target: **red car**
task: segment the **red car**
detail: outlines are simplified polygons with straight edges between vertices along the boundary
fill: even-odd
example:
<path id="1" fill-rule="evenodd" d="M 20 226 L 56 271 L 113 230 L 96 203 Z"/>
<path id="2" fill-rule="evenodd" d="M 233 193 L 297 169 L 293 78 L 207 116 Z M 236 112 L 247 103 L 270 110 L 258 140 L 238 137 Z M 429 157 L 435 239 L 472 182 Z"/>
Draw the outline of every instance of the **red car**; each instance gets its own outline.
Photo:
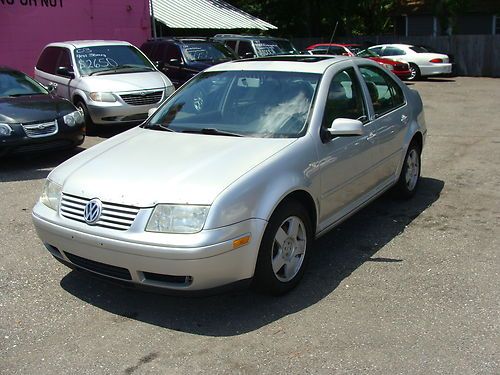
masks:
<path id="1" fill-rule="evenodd" d="M 362 46 L 358 44 L 345 44 L 323 43 L 311 45 L 305 49 L 312 54 L 326 54 L 333 55 L 356 56 L 370 59 L 380 64 L 397 75 L 401 79 L 405 79 L 411 76 L 408 63 L 393 60 L 381 57 L 371 51 L 362 48 Z"/>

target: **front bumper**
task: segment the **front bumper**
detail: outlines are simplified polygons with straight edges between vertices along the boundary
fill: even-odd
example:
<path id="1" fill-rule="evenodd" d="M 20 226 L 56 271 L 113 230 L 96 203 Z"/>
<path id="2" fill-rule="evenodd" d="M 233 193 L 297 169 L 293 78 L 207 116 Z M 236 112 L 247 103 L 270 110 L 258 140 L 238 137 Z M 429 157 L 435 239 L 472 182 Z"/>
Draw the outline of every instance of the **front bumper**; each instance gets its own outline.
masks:
<path id="1" fill-rule="evenodd" d="M 12 125 L 13 133 L 7 137 L 0 138 L 0 156 L 14 154 L 23 154 L 71 148 L 82 144 L 85 138 L 85 131 L 83 126 L 78 126 L 72 127 L 62 126 L 59 120 L 59 126 L 56 134 L 36 138 L 28 137 L 20 125 Z"/>
<path id="2" fill-rule="evenodd" d="M 155 89 L 138 92 L 122 92 L 114 93 L 116 100 L 115 102 L 102 102 L 94 101 L 88 98 L 86 104 L 93 123 L 102 125 L 119 123 L 126 124 L 137 124 L 142 122 L 147 119 L 149 110 L 160 106 L 163 101 L 167 98 L 170 93 L 167 89 Z M 140 96 L 141 93 L 147 95 L 161 92 L 161 97 L 154 99 L 158 101 L 148 104 L 140 104 L 141 100 L 136 100 L 133 105 L 128 103 L 122 98 L 128 95 Z M 173 91 L 173 86 L 171 90 Z"/>
<path id="3" fill-rule="evenodd" d="M 136 285 L 157 287 L 180 292 L 190 292 L 216 288 L 253 277 L 260 243 L 267 221 L 256 219 L 251 219 L 226 227 L 213 230 L 213 237 L 218 239 L 216 243 L 211 243 L 209 234 L 204 244 L 193 247 L 174 247 L 166 245 L 150 244 L 131 240 L 130 234 L 123 239 L 117 238 L 116 231 L 111 230 L 114 236 L 98 235 L 68 227 L 64 225 L 65 218 L 61 218 L 56 212 L 49 209 L 40 203 L 33 208 L 33 219 L 38 235 L 52 255 L 66 263 L 109 278 L 125 281 Z M 247 233 L 251 233 L 251 242 L 246 245 L 233 250 L 233 240 Z"/>

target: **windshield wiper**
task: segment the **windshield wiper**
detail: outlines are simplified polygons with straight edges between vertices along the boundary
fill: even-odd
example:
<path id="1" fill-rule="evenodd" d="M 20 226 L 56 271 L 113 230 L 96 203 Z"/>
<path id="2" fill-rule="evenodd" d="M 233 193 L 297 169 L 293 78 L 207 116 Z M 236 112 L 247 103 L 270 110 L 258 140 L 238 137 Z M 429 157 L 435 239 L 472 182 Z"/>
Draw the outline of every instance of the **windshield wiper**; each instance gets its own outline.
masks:
<path id="1" fill-rule="evenodd" d="M 103 69 L 94 71 L 90 73 L 89 72 L 89 76 L 95 75 L 106 74 L 111 74 L 115 73 L 120 70 L 125 70 L 146 71 L 152 71 L 155 69 L 150 67 L 144 66 L 138 66 L 127 64 L 123 64 L 125 65 L 120 65 L 116 67 L 114 67 L 110 69 Z"/>
<path id="2" fill-rule="evenodd" d="M 219 135 L 228 136 L 239 137 L 243 137 L 243 135 L 236 133 L 235 133 L 219 130 L 215 128 L 204 128 L 200 129 L 192 129 L 184 130 L 181 132 L 186 133 L 202 134 L 211 135 Z"/>
<path id="3" fill-rule="evenodd" d="M 10 97 L 15 97 L 26 96 L 30 96 L 39 94 L 43 94 L 41 93 L 19 93 L 15 94 L 11 94 L 7 96 Z"/>

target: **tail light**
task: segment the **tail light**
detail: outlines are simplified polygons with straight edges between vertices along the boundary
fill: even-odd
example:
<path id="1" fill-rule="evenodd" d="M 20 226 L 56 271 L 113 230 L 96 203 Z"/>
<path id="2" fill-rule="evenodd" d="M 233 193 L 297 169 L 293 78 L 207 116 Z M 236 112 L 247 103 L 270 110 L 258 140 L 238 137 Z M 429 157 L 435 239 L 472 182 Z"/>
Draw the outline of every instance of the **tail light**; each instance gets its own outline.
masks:
<path id="1" fill-rule="evenodd" d="M 437 58 L 430 60 L 431 63 L 443 63 L 443 59 Z"/>

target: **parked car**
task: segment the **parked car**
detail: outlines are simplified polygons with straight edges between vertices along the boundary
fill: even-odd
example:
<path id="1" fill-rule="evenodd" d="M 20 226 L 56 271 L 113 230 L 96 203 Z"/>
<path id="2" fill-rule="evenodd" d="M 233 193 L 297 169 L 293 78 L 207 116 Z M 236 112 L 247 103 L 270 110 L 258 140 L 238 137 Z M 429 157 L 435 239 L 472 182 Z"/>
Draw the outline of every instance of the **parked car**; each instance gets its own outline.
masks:
<path id="1" fill-rule="evenodd" d="M 315 55 L 319 54 L 332 55 L 355 56 L 355 53 L 345 46 L 340 44 L 332 43 L 317 43 L 319 44 L 314 44 L 307 47 L 305 50 Z"/>
<path id="2" fill-rule="evenodd" d="M 208 68 L 178 90 L 143 124 L 92 147 L 62 164 L 49 174 L 40 200 L 33 209 L 33 219 L 39 236 L 51 254 L 66 265 L 143 286 L 153 286 L 179 292 L 197 291 L 252 281 L 258 288 L 272 294 L 285 293 L 295 286 L 304 274 L 314 238 L 321 236 L 388 189 L 394 187 L 404 197 L 411 197 L 417 189 L 420 173 L 420 157 L 426 134 L 422 102 L 419 95 L 373 61 L 359 58 L 310 56 L 284 56 L 230 62 Z"/>
<path id="3" fill-rule="evenodd" d="M 173 92 L 174 88 L 169 79 L 154 66 L 142 52 L 129 43 L 120 41 L 96 41 L 84 40 L 55 43 L 51 43 L 44 48 L 35 67 L 35 78 L 47 86 L 54 86 L 59 95 L 68 99 L 84 112 L 87 127 L 121 123 L 138 124 L 147 118 L 148 110 L 156 106 Z"/>
<path id="4" fill-rule="evenodd" d="M 356 56 L 370 59 L 382 65 L 386 68 L 391 71 L 401 79 L 405 80 L 411 77 L 412 72 L 408 63 L 403 61 L 397 61 L 390 59 L 380 57 L 374 52 L 366 49 L 358 52 Z"/>
<path id="5" fill-rule="evenodd" d="M 424 77 L 446 74 L 452 73 L 452 65 L 449 61 L 449 57 L 444 54 L 432 53 L 421 47 L 404 44 L 384 44 L 370 47 L 367 49 L 383 57 L 388 57 L 391 59 L 401 59 L 409 63 L 411 74 L 408 78 L 410 80 L 417 80 Z"/>
<path id="6" fill-rule="evenodd" d="M 366 50 L 360 50 L 361 45 L 355 44 L 346 44 L 324 43 L 311 45 L 305 49 L 311 54 L 343 55 L 344 56 L 356 56 L 370 59 L 382 65 L 395 74 L 401 79 L 406 79 L 411 76 L 411 72 L 409 68 L 409 64 L 405 62 L 382 58 L 373 52 Z"/>
<path id="7" fill-rule="evenodd" d="M 234 52 L 220 43 L 203 38 L 160 38 L 148 40 L 140 48 L 147 57 L 154 62 L 160 71 L 167 75 L 174 85 L 177 88 L 204 69 L 219 63 L 234 60 L 238 58 Z"/>
<path id="8" fill-rule="evenodd" d="M 72 103 L 55 95 L 42 85 L 22 72 L 6 67 L 0 67 L 0 156 L 11 154 L 29 153 L 53 149 L 60 149 L 76 147 L 84 142 L 85 134 L 83 116 Z"/>
<path id="9" fill-rule="evenodd" d="M 266 36 L 239 35 L 235 34 L 218 34 L 214 36 L 213 40 L 220 42 L 235 51 L 239 58 L 250 58 L 280 55 L 300 54 L 298 51 L 288 39 Z"/>

